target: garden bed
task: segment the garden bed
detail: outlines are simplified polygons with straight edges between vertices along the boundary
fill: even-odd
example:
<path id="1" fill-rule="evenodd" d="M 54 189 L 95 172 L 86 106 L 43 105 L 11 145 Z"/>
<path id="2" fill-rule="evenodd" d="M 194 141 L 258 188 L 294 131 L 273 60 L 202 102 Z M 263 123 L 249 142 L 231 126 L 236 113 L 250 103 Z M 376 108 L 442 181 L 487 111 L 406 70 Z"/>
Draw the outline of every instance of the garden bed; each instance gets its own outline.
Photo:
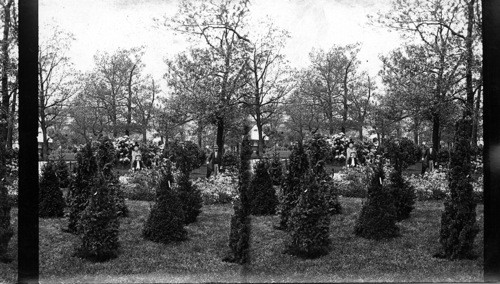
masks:
<path id="1" fill-rule="evenodd" d="M 234 282 L 246 281 L 251 282 L 285 282 L 319 281 L 323 282 L 356 281 L 379 281 L 478 282 L 483 281 L 483 234 L 482 229 L 476 240 L 475 250 L 480 256 L 475 260 L 450 261 L 433 258 L 432 254 L 439 248 L 440 215 L 443 209 L 442 202 L 430 201 L 417 203 L 411 218 L 400 223 L 402 237 L 380 242 L 355 237 L 353 233 L 354 224 L 360 211 L 362 199 L 352 198 L 340 198 L 345 213 L 333 216 L 331 228 L 332 249 L 328 255 L 314 260 L 302 260 L 283 253 L 283 243 L 286 233 L 273 229 L 273 225 L 278 223 L 278 216 L 252 217 L 252 240 L 251 263 L 243 271 L 239 265 L 222 262 L 227 247 L 229 231 L 229 221 L 233 210 L 229 204 L 205 206 L 197 222 L 188 226 L 189 241 L 163 245 L 144 240 L 140 234 L 151 204 L 143 201 L 129 201 L 130 217 L 121 219 L 120 234 L 121 248 L 119 258 L 103 263 L 93 263 L 70 256 L 77 237 L 60 231 L 66 225 L 67 219 L 40 219 L 40 278 L 42 283 L 65 282 L 71 283 L 80 282 L 207 282 L 211 281 Z M 483 205 L 478 207 L 478 224 L 483 227 Z"/>

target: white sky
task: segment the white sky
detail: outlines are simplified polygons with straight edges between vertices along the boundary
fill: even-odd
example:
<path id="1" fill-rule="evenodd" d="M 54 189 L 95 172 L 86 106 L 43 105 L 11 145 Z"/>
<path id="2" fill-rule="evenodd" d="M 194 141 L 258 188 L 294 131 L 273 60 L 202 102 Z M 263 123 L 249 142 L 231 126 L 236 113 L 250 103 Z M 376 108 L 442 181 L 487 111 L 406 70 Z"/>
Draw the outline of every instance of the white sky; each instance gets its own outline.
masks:
<path id="1" fill-rule="evenodd" d="M 186 48 L 186 44 L 182 37 L 176 37 L 165 28 L 159 29 L 153 27 L 153 18 L 160 18 L 164 15 L 173 15 L 177 9 L 177 0 L 145 0 L 141 1 L 121 0 L 39 0 L 40 37 L 47 33 L 43 28 L 45 23 L 52 22 L 73 33 L 76 39 L 69 54 L 78 70 L 84 71 L 93 68 L 93 57 L 97 50 L 112 52 L 119 48 L 128 48 L 144 45 L 146 52 L 143 60 L 146 65 L 145 71 L 160 79 L 165 72 L 164 58 L 170 57 Z M 307 66 L 309 53 L 313 47 L 327 49 L 334 44 L 362 43 L 362 48 L 359 56 L 363 63 L 363 68 L 375 75 L 381 65 L 378 55 L 383 54 L 398 46 L 400 42 L 396 33 L 390 33 L 384 29 L 376 28 L 366 25 L 367 19 L 366 15 L 375 13 L 380 9 L 386 9 L 390 0 L 253 0 L 250 10 L 257 17 L 271 16 L 276 25 L 289 31 L 291 36 L 284 51 L 293 67 Z"/>

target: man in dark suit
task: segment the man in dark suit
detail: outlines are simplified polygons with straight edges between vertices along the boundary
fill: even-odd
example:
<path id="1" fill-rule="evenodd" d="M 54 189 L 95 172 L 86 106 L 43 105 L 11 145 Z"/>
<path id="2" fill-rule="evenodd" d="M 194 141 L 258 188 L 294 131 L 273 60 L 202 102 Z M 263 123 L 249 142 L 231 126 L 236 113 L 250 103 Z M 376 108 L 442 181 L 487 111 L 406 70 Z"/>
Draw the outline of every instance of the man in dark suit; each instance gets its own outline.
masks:
<path id="1" fill-rule="evenodd" d="M 436 158 L 437 157 L 436 152 L 433 148 L 433 147 L 432 143 L 429 148 L 426 151 L 424 155 L 424 163 L 426 163 L 428 165 L 429 171 L 433 171 L 434 169 Z"/>

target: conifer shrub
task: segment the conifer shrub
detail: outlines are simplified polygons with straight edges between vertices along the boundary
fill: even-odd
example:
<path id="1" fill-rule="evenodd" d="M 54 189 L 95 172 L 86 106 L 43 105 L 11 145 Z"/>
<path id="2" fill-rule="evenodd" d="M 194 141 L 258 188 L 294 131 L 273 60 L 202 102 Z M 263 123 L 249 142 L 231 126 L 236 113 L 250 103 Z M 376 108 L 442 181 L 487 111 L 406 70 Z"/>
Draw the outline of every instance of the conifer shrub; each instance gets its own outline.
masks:
<path id="1" fill-rule="evenodd" d="M 118 216 L 124 217 L 128 216 L 128 209 L 125 202 L 125 197 L 123 190 L 121 189 L 118 177 L 113 171 L 114 166 L 115 162 L 116 151 L 112 141 L 107 137 L 102 137 L 97 144 L 96 155 L 97 166 L 102 173 L 104 178 L 108 183 L 108 185 L 113 187 L 112 191 L 114 194 L 115 203 L 117 208 L 117 212 Z"/>
<path id="2" fill-rule="evenodd" d="M 8 194 L 8 190 L 5 184 L 5 179 L 7 172 L 5 164 L 5 146 L 0 141 L 0 262 L 9 262 L 13 260 L 8 254 L 8 245 L 14 233 L 11 223 L 11 219 L 10 215 L 11 207 L 9 200 Z"/>
<path id="3" fill-rule="evenodd" d="M 106 178 L 99 172 L 99 176 L 94 178 L 91 188 L 91 192 L 88 204 L 82 213 L 80 222 L 80 244 L 74 254 L 79 257 L 98 262 L 105 261 L 118 257 L 119 242 L 118 238 L 119 232 L 119 222 L 115 200 L 115 194 L 113 191 L 113 187 L 108 185 Z"/>
<path id="4" fill-rule="evenodd" d="M 42 174 L 39 185 L 39 217 L 44 218 L 63 217 L 65 204 L 64 197 L 59 184 L 59 180 L 56 174 L 56 164 L 50 160 L 42 169 Z"/>
<path id="5" fill-rule="evenodd" d="M 238 183 L 239 199 L 236 200 L 234 204 L 234 215 L 231 217 L 229 243 L 229 254 L 223 258 L 223 261 L 241 264 L 249 263 L 250 259 L 249 250 L 250 252 L 250 241 L 251 227 L 250 218 L 251 206 L 249 196 L 249 190 L 251 179 L 250 164 L 250 160 L 252 152 L 249 137 L 249 126 L 245 125 L 243 129 L 244 137 L 242 141 L 240 157 L 239 179 Z"/>
<path id="6" fill-rule="evenodd" d="M 189 175 L 181 174 L 178 179 L 176 191 L 182 204 L 182 208 L 184 212 L 185 224 L 196 222 L 197 218 L 201 212 L 203 201 L 200 190 L 189 180 Z"/>
<path id="7" fill-rule="evenodd" d="M 58 179 L 60 188 L 66 188 L 69 186 L 70 180 L 70 173 L 68 165 L 66 163 L 63 158 L 62 153 L 61 152 L 58 159 L 55 167 L 56 175 Z"/>
<path id="8" fill-rule="evenodd" d="M 307 171 L 309 167 L 309 162 L 303 146 L 300 142 L 292 150 L 289 160 L 288 170 L 283 181 L 282 189 L 283 197 L 279 206 L 280 218 L 280 223 L 276 228 L 278 229 L 287 230 L 289 227 L 288 223 L 291 211 L 295 206 L 300 195 L 300 182 L 301 178 Z"/>
<path id="9" fill-rule="evenodd" d="M 479 227 L 476 222 L 476 202 L 474 198 L 471 176 L 471 147 L 469 139 L 472 127 L 472 122 L 471 118 L 466 116 L 456 123 L 453 152 L 451 156 L 449 177 L 448 178 L 450 191 L 450 195 L 445 200 L 445 209 L 441 217 L 440 241 L 441 249 L 435 256 L 452 260 L 459 259 L 470 259 L 476 257 L 473 248 L 474 239 L 479 231 Z"/>
<path id="10" fill-rule="evenodd" d="M 271 177 L 273 185 L 277 186 L 281 185 L 281 184 L 283 180 L 283 167 L 282 163 L 280 159 L 280 156 L 278 152 L 274 152 L 273 155 L 272 159 L 270 164 L 269 173 Z"/>
<path id="11" fill-rule="evenodd" d="M 187 239 L 187 232 L 184 227 L 185 221 L 181 202 L 177 194 L 171 187 L 171 169 L 169 164 L 162 169 L 162 173 L 157 190 L 157 196 L 156 201 L 151 210 L 142 232 L 144 238 L 151 241 L 167 244 L 176 241 L 182 241 Z"/>
<path id="12" fill-rule="evenodd" d="M 338 199 L 338 191 L 335 186 L 332 176 L 327 173 L 325 168 L 326 160 L 330 151 L 330 147 L 328 143 L 324 137 L 320 134 L 316 134 L 309 140 L 307 142 L 305 146 L 307 150 L 310 166 L 312 170 L 318 181 L 323 188 L 322 193 L 325 194 L 325 198 L 327 201 L 329 210 L 327 211 L 331 214 L 340 214 L 342 211 L 341 205 Z"/>
<path id="13" fill-rule="evenodd" d="M 363 205 L 361 212 L 356 223 L 354 232 L 358 236 L 369 239 L 386 239 L 395 237 L 399 235 L 399 229 L 396 224 L 396 211 L 392 194 L 387 188 L 383 186 L 384 172 L 380 161 L 378 165 L 374 167 L 374 172 L 368 188 L 368 195 L 367 199 Z"/>
<path id="14" fill-rule="evenodd" d="M 392 166 L 392 170 L 389 176 L 389 183 L 388 187 L 391 192 L 392 193 L 396 212 L 396 217 L 397 221 L 401 221 L 410 217 L 411 212 L 414 208 L 416 196 L 415 189 L 410 183 L 403 178 L 402 172 L 411 164 L 416 163 L 418 149 L 410 139 L 406 138 L 400 139 L 393 139 L 385 142 L 386 155 L 390 160 Z"/>
<path id="15" fill-rule="evenodd" d="M 273 187 L 272 180 L 268 172 L 268 163 L 264 160 L 260 160 L 255 166 L 254 174 L 252 178 L 250 187 L 251 201 L 251 213 L 255 215 L 274 215 L 276 212 L 276 208 L 278 204 L 278 200 L 275 191 Z"/>
<path id="16" fill-rule="evenodd" d="M 291 210 L 290 223 L 291 234 L 285 245 L 286 249 L 286 253 L 298 256 L 302 258 L 316 258 L 328 254 L 330 243 L 329 235 L 330 219 L 328 212 L 328 203 L 325 197 L 325 187 L 320 183 L 312 170 L 310 170 L 302 179 L 300 186 L 301 192 L 296 207 Z"/>
<path id="17" fill-rule="evenodd" d="M 78 233 L 80 230 L 79 221 L 82 211 L 85 209 L 90 198 L 90 192 L 93 185 L 92 181 L 97 173 L 97 163 L 93 152 L 91 143 L 88 143 L 76 153 L 77 165 L 76 175 L 69 188 L 69 218 L 67 231 L 71 233 Z"/>

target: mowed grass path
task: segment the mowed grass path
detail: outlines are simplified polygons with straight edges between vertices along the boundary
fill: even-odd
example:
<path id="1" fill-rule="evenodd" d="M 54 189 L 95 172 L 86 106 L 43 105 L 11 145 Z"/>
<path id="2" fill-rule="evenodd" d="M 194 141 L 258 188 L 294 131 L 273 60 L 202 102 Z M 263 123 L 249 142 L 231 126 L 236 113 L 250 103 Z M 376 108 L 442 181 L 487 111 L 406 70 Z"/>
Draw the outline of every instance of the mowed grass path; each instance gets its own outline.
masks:
<path id="1" fill-rule="evenodd" d="M 67 219 L 40 219 L 40 279 L 42 283 L 116 283 L 131 282 L 135 283 L 158 282 L 335 282 L 365 281 L 458 282 L 483 282 L 483 230 L 477 235 L 475 249 L 480 256 L 474 260 L 450 261 L 432 258 L 432 254 L 439 248 L 440 215 L 443 209 L 442 202 L 418 202 L 411 218 L 400 223 L 402 237 L 384 241 L 376 241 L 359 238 L 353 234 L 354 225 L 362 205 L 362 198 L 341 198 L 344 214 L 333 216 L 331 224 L 332 249 L 328 255 L 314 260 L 304 260 L 282 253 L 286 232 L 273 229 L 273 225 L 278 223 L 279 216 L 252 217 L 252 239 L 251 264 L 244 267 L 220 261 L 227 251 L 230 217 L 233 212 L 231 205 L 204 206 L 198 221 L 188 226 L 189 241 L 164 245 L 144 240 L 140 234 L 150 208 L 150 202 L 128 201 L 130 217 L 121 219 L 120 232 L 121 248 L 119 258 L 103 263 L 93 263 L 71 256 L 78 237 L 60 231 L 67 225 Z M 17 262 L 8 265 L 0 264 L 0 282 L 14 282 Z M 477 209 L 479 226 L 483 229 L 483 205 L 478 205 Z M 14 211 L 14 223 L 17 218 Z"/>

